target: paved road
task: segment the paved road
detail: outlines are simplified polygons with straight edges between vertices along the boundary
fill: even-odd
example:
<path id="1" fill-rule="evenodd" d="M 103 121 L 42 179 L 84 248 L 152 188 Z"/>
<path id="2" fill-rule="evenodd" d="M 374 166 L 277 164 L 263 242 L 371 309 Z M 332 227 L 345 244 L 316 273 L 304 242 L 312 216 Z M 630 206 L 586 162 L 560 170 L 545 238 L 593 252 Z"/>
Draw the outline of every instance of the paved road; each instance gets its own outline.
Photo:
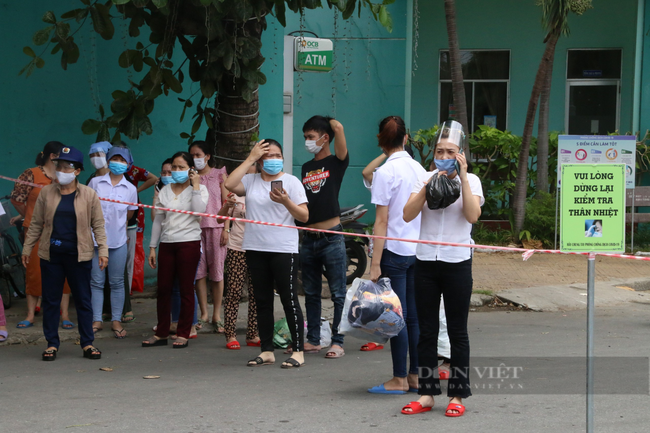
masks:
<path id="1" fill-rule="evenodd" d="M 307 355 L 306 366 L 292 371 L 282 370 L 279 365 L 251 368 L 245 366 L 246 360 L 255 356 L 259 349 L 245 347 L 239 351 L 225 350 L 223 336 L 202 335 L 185 350 L 174 350 L 170 347 L 139 348 L 140 338 L 132 333 L 125 341 L 105 338 L 97 342 L 104 353 L 102 361 L 92 361 L 81 358 L 81 349 L 71 341 L 63 343 L 58 360 L 51 363 L 40 362 L 41 345 L 16 345 L 0 347 L 0 431 L 16 433 L 39 431 L 66 432 L 330 432 L 338 431 L 371 432 L 405 432 L 425 430 L 491 432 L 579 432 L 585 429 L 585 396 L 563 394 L 570 389 L 581 389 L 585 376 L 561 368 L 552 376 L 535 377 L 534 394 L 514 395 L 510 392 L 475 390 L 474 396 L 466 400 L 467 414 L 457 419 L 443 417 L 446 398 L 440 397 L 433 412 L 414 416 L 402 416 L 398 410 L 415 396 L 381 396 L 368 394 L 365 389 L 387 379 L 392 369 L 389 350 L 366 353 L 359 352 L 360 340 L 349 339 L 346 345 L 347 355 L 340 360 L 324 360 L 321 355 Z M 596 355 L 618 357 L 623 361 L 631 357 L 646 357 L 645 367 L 633 374 L 612 368 L 598 371 L 597 378 L 601 386 L 608 378 L 612 392 L 596 395 L 596 432 L 645 432 L 649 424 L 648 409 L 647 359 L 650 351 L 650 305 L 627 303 L 619 306 L 597 308 Z M 517 362 L 508 357 L 535 357 L 552 361 L 560 357 L 579 357 L 585 354 L 585 310 L 564 312 L 494 312 L 470 314 L 470 335 L 474 365 L 495 361 Z M 160 375 L 158 380 L 143 380 L 144 375 Z M 112 372 L 99 371 L 99 367 L 112 367 Z M 279 361 L 285 358 L 280 352 L 276 352 Z"/>

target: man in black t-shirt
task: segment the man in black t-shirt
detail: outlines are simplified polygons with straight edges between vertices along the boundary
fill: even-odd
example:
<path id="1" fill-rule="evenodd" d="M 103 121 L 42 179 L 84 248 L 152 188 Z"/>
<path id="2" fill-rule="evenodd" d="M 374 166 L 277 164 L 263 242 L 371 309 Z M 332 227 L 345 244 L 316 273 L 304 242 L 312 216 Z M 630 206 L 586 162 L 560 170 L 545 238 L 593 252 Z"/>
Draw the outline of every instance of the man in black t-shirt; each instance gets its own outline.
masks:
<path id="1" fill-rule="evenodd" d="M 315 155 L 314 159 L 303 164 L 301 176 L 308 200 L 309 218 L 306 224 L 296 223 L 313 228 L 341 231 L 339 198 L 339 193 L 344 174 L 349 164 L 349 157 L 342 123 L 328 117 L 314 116 L 307 121 L 303 127 L 306 149 Z M 328 283 L 334 304 L 334 314 L 332 334 L 332 345 L 325 358 L 338 358 L 344 355 L 343 344 L 343 336 L 338 331 L 346 294 L 346 272 L 347 268 L 345 243 L 342 235 L 336 235 L 305 231 L 300 252 L 308 331 L 305 352 L 317 353 L 321 350 L 320 337 L 321 299 L 323 270 Z M 330 143 L 334 141 L 334 155 L 330 149 Z"/>

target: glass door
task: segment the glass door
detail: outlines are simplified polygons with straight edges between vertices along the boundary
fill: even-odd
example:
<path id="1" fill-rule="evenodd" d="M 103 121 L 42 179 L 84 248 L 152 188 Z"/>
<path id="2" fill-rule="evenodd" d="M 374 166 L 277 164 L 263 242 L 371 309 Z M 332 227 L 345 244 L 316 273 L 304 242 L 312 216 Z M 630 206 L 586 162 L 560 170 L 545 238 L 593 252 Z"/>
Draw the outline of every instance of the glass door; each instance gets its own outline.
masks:
<path id="1" fill-rule="evenodd" d="M 620 96 L 620 80 L 569 80 L 567 84 L 567 105 L 565 125 L 565 129 L 569 135 L 589 135 L 593 134 L 604 135 L 617 131 L 619 127 Z"/>

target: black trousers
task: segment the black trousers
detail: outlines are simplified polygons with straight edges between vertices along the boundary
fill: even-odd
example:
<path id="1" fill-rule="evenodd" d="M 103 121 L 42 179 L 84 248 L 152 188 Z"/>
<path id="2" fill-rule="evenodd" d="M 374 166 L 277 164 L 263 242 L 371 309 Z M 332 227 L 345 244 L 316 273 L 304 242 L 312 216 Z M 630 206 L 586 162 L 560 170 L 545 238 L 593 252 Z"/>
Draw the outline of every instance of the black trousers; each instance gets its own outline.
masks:
<path id="1" fill-rule="evenodd" d="M 439 311 L 441 296 L 443 294 L 447 321 L 447 328 L 451 346 L 451 364 L 447 395 L 451 397 L 465 398 L 472 395 L 470 387 L 469 376 L 470 350 L 467 326 L 469 308 L 473 282 L 471 269 L 472 259 L 458 263 L 449 263 L 438 261 L 415 261 L 415 296 L 419 323 L 420 335 L 418 345 L 419 371 L 419 395 L 441 395 L 441 390 L 437 372 L 438 360 L 437 347 L 439 327 Z"/>
<path id="2" fill-rule="evenodd" d="M 303 351 L 304 333 L 304 323 L 303 314 L 297 297 L 297 278 L 298 254 L 265 252 L 246 250 L 246 256 L 249 272 L 251 273 L 254 290 L 255 301 L 257 306 L 258 325 L 262 351 L 273 351 L 274 313 L 274 288 L 276 289 L 280 297 L 291 334 L 293 352 Z"/>
<path id="3" fill-rule="evenodd" d="M 42 282 L 43 330 L 49 347 L 59 348 L 60 342 L 58 331 L 61 299 L 65 280 L 67 280 L 74 300 L 77 313 L 77 320 L 81 347 L 92 345 L 94 340 L 94 334 L 92 328 L 92 313 L 90 279 L 92 265 L 90 261 L 78 261 L 78 255 L 74 254 L 55 253 L 50 255 L 50 261 L 40 259 Z"/>

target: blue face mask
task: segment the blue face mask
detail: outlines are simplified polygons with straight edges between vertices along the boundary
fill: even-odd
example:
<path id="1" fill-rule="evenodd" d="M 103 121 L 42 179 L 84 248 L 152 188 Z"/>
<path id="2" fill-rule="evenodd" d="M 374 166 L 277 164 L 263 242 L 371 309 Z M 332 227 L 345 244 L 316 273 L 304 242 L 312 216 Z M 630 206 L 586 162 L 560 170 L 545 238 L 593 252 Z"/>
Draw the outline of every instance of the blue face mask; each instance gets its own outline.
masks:
<path id="1" fill-rule="evenodd" d="M 263 170 L 270 175 L 275 175 L 281 172 L 283 168 L 283 159 L 268 159 L 263 161 Z"/>
<path id="2" fill-rule="evenodd" d="M 186 171 L 172 171 L 172 175 L 171 176 L 174 183 L 181 184 L 185 183 L 189 178 L 189 170 L 184 170 Z"/>
<path id="3" fill-rule="evenodd" d="M 162 185 L 167 185 L 174 182 L 173 181 L 172 176 L 161 176 L 161 182 L 164 184 Z"/>
<path id="4" fill-rule="evenodd" d="M 435 164 L 439 171 L 446 171 L 448 176 L 449 176 L 456 172 L 456 159 L 447 159 L 443 160 L 435 159 Z"/>
<path id="5" fill-rule="evenodd" d="M 108 165 L 109 170 L 115 175 L 119 175 L 123 174 L 128 171 L 128 166 L 127 164 L 115 161 L 110 161 Z"/>

